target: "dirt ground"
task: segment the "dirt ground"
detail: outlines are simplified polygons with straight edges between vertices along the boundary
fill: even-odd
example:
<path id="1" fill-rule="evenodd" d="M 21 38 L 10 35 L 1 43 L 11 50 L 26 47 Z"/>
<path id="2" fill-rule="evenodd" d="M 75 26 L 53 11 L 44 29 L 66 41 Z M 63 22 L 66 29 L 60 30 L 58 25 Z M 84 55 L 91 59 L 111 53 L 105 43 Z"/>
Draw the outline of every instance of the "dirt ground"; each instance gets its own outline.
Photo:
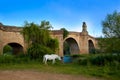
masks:
<path id="1" fill-rule="evenodd" d="M 50 74 L 52 73 L 47 73 L 34 71 L 30 70 L 32 71 L 16 71 L 10 70 L 6 70 L 4 71 L 0 71 L 0 80 L 100 80 L 100 79 L 88 77 L 80 76 L 71 75 L 63 74 L 56 74 L 54 73 Z"/>

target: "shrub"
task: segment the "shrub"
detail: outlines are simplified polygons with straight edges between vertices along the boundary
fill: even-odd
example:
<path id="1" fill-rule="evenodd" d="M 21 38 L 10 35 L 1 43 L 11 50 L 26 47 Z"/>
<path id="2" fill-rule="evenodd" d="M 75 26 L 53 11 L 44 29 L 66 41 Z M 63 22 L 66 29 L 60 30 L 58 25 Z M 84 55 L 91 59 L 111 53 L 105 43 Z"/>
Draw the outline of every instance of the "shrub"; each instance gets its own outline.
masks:
<path id="1" fill-rule="evenodd" d="M 103 56 L 101 55 L 102 56 L 96 55 L 98 56 L 90 57 L 89 60 L 92 65 L 94 65 L 101 66 L 105 64 L 105 60 Z"/>
<path id="2" fill-rule="evenodd" d="M 82 65 L 87 65 L 88 63 L 88 62 L 87 58 L 79 58 L 78 61 L 79 64 Z"/>
<path id="3" fill-rule="evenodd" d="M 88 65 L 89 64 L 97 66 L 106 66 L 104 65 L 109 64 L 109 66 L 113 66 L 114 65 L 119 66 L 120 64 L 120 55 L 118 54 L 119 55 L 107 54 L 95 54 L 91 55 L 82 55 L 76 56 L 76 55 L 72 57 L 76 58 L 74 61 L 74 62 L 77 61 L 75 62 L 81 65 Z M 115 65 L 115 63 L 116 63 L 116 64 Z"/>
<path id="4" fill-rule="evenodd" d="M 12 53 L 11 50 L 12 52 L 12 47 L 8 45 L 6 45 L 3 50 L 3 53 L 6 54 L 12 54 Z"/>
<path id="5" fill-rule="evenodd" d="M 41 58 L 42 59 L 44 54 L 53 54 L 54 52 L 49 48 L 45 46 L 38 44 L 33 44 L 30 48 L 29 47 L 27 52 L 30 58 L 32 59 L 36 59 Z"/>
<path id="6" fill-rule="evenodd" d="M 0 64 L 17 64 L 26 63 L 30 63 L 31 61 L 29 56 L 25 54 L 13 55 L 7 54 L 3 54 L 5 55 L 0 55 Z"/>
<path id="7" fill-rule="evenodd" d="M 10 55 L 1 55 L 0 58 L 0 63 L 13 63 L 14 59 L 14 56 Z"/>
<path id="8" fill-rule="evenodd" d="M 78 54 L 75 54 L 71 55 L 73 59 L 79 58 L 81 56 Z"/>

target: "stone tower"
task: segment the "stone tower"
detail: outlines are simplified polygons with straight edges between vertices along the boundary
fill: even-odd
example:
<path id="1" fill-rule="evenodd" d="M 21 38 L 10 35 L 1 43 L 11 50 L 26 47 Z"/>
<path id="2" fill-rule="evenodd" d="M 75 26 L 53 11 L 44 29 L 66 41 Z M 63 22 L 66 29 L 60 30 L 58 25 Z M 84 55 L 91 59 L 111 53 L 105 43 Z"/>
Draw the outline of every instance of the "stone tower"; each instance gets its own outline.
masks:
<path id="1" fill-rule="evenodd" d="M 79 53 L 85 53 L 83 54 L 89 53 L 88 50 L 88 35 L 87 26 L 85 22 L 83 22 L 82 26 L 81 39 L 82 43 L 81 41 L 82 48 L 81 46 L 81 52 Z"/>
<path id="2" fill-rule="evenodd" d="M 85 22 L 83 22 L 82 29 L 82 35 L 88 35 L 87 26 Z"/>

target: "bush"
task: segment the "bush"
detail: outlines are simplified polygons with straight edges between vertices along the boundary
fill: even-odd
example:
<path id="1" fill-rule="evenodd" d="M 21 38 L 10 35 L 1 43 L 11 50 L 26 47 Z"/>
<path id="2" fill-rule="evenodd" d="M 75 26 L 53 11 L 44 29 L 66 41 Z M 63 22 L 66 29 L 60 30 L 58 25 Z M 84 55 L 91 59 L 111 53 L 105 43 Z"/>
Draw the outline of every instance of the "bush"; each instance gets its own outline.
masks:
<path id="1" fill-rule="evenodd" d="M 102 56 L 96 55 L 98 56 L 90 57 L 89 60 L 92 65 L 103 66 L 105 64 L 105 60 L 103 56 L 101 55 Z"/>
<path id="2" fill-rule="evenodd" d="M 14 56 L 10 55 L 1 55 L 0 58 L 0 63 L 12 63 L 14 60 Z"/>
<path id="3" fill-rule="evenodd" d="M 26 55 L 25 54 L 17 55 L 13 55 L 3 54 L 5 55 L 0 55 L 0 63 L 3 64 L 14 64 L 18 63 L 16 64 L 25 63 L 29 63 L 30 62 L 30 58 Z"/>
<path id="4" fill-rule="evenodd" d="M 43 55 L 48 54 L 53 54 L 54 52 L 49 48 L 45 46 L 38 44 L 34 44 L 29 48 L 28 49 L 27 54 L 29 55 L 30 59 L 40 59 L 41 58 L 42 60 L 43 56 Z"/>
<path id="5" fill-rule="evenodd" d="M 77 54 L 72 54 L 74 55 L 71 55 L 73 59 L 79 58 L 81 55 Z"/>
<path id="6" fill-rule="evenodd" d="M 18 63 L 27 63 L 31 62 L 30 58 L 28 54 L 24 54 L 22 53 L 20 54 L 15 56 L 15 61 L 13 62 Z"/>
<path id="7" fill-rule="evenodd" d="M 3 53 L 6 54 L 12 54 L 12 47 L 8 45 L 6 45 L 3 50 Z"/>
<path id="8" fill-rule="evenodd" d="M 74 62 L 77 61 L 75 62 L 81 65 L 88 65 L 89 64 L 97 66 L 106 66 L 104 65 L 109 64 L 109 66 L 111 66 L 116 63 L 118 63 L 115 65 L 120 65 L 120 55 L 119 54 L 115 55 L 111 54 L 95 54 L 91 55 L 87 55 L 85 56 L 86 55 L 82 56 L 84 55 L 79 56 L 81 55 L 77 56 L 75 54 L 74 59 L 76 56 L 77 60 L 76 58 Z"/>
<path id="9" fill-rule="evenodd" d="M 87 65 L 88 63 L 88 62 L 87 58 L 79 58 L 78 61 L 79 64 L 82 65 Z"/>

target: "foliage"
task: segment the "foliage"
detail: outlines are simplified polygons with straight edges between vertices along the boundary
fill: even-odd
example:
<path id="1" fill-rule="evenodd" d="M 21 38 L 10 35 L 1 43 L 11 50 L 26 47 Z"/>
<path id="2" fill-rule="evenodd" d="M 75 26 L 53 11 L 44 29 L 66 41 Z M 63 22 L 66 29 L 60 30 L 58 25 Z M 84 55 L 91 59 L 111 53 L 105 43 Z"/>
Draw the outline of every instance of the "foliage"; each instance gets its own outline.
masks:
<path id="1" fill-rule="evenodd" d="M 0 55 L 0 63 L 3 64 L 16 64 L 25 63 L 29 63 L 30 61 L 29 57 L 24 55 L 25 56 L 20 57 L 19 55 L 16 56 L 7 54 L 5 55 Z M 23 55 L 23 54 L 22 53 L 22 55 Z"/>
<path id="2" fill-rule="evenodd" d="M 0 62 L 1 64 L 6 63 L 10 63 L 15 59 L 13 57 L 15 56 L 9 55 L 1 55 L 0 58 Z"/>
<path id="3" fill-rule="evenodd" d="M 45 54 L 48 54 L 55 53 L 56 49 L 58 49 L 58 40 L 56 39 L 51 38 L 50 35 L 50 28 L 52 28 L 51 23 L 50 25 L 49 21 L 41 21 L 41 24 L 40 25 L 32 23 L 30 23 L 26 22 L 23 29 L 22 33 L 25 39 L 25 40 L 28 44 L 28 49 L 27 53 L 31 55 L 30 56 L 34 59 L 41 57 Z"/>
<path id="4" fill-rule="evenodd" d="M 64 46 L 63 44 L 64 48 L 64 51 L 63 49 L 64 55 L 70 55 L 70 49 L 69 45 L 65 40 L 64 42 Z M 68 36 L 69 32 L 64 28 L 61 28 L 61 29 L 63 32 L 63 39 L 64 39 Z"/>
<path id="5" fill-rule="evenodd" d="M 89 73 L 89 71 L 92 71 L 92 68 L 91 67 L 95 66 L 95 67 L 100 69 L 95 70 L 95 69 L 94 67 L 95 72 L 90 72 L 91 75 L 96 76 L 102 77 L 106 77 L 107 79 L 108 80 L 119 80 L 120 76 L 119 78 L 120 74 L 120 55 L 118 54 L 94 54 L 90 55 L 88 55 L 84 56 L 86 55 L 73 56 L 77 58 L 75 60 L 74 58 L 74 63 L 79 64 L 81 66 L 85 66 L 83 67 L 87 66 L 86 70 L 88 67 L 88 72 L 87 73 Z"/>
<path id="6" fill-rule="evenodd" d="M 36 24 L 32 23 L 30 23 L 26 22 L 23 29 L 22 33 L 26 41 L 29 43 L 32 41 L 32 43 L 38 43 L 42 45 L 47 45 L 47 43 L 50 37 L 49 32 L 50 25 L 49 27 L 48 24 L 49 26 L 48 22 L 44 21 L 43 22 L 42 20 L 41 25 Z"/>
<path id="7" fill-rule="evenodd" d="M 64 55 L 70 55 L 70 47 L 68 43 L 66 42 L 68 41 L 64 41 L 64 45 L 62 46 L 64 46 L 64 50 L 62 51 L 64 51 Z"/>
<path id="8" fill-rule="evenodd" d="M 42 59 L 44 54 L 53 54 L 55 52 L 50 49 L 50 48 L 43 45 L 42 45 L 35 43 L 36 44 L 32 44 L 31 47 L 29 47 L 27 52 L 31 60 L 32 59 Z"/>
<path id="9" fill-rule="evenodd" d="M 12 50 L 12 47 L 8 45 L 6 45 L 3 50 L 4 52 L 2 53 L 6 54 L 10 54 Z"/>
<path id="10" fill-rule="evenodd" d="M 120 64 L 120 55 L 118 54 L 95 54 L 97 55 L 93 54 L 91 55 L 85 56 L 81 56 L 77 57 L 78 59 L 77 58 L 78 64 L 83 65 L 81 64 L 87 65 L 91 65 L 100 66 L 104 66 L 108 64 L 110 65 L 110 66 L 114 64 L 114 62 L 118 63 L 119 66 Z"/>
<path id="11" fill-rule="evenodd" d="M 49 42 L 47 44 L 48 47 L 55 52 L 56 52 L 57 49 L 58 51 L 59 45 L 58 39 L 51 39 L 53 38 L 49 39 Z"/>
<path id="12" fill-rule="evenodd" d="M 108 14 L 104 21 L 102 22 L 103 28 L 103 33 L 105 37 L 104 36 L 104 40 L 103 38 L 100 42 L 103 47 L 104 45 L 104 51 L 113 53 L 117 53 L 120 52 L 120 13 L 115 11 L 113 14 Z"/>
<path id="13" fill-rule="evenodd" d="M 113 37 L 120 38 L 120 12 L 116 12 L 116 11 L 112 14 L 108 14 L 105 20 L 102 22 L 103 26 L 103 33 L 105 36 L 105 37 L 109 38 Z"/>
<path id="14" fill-rule="evenodd" d="M 62 31 L 63 29 L 63 38 L 66 38 L 67 37 L 69 33 L 65 28 L 61 28 Z"/>

